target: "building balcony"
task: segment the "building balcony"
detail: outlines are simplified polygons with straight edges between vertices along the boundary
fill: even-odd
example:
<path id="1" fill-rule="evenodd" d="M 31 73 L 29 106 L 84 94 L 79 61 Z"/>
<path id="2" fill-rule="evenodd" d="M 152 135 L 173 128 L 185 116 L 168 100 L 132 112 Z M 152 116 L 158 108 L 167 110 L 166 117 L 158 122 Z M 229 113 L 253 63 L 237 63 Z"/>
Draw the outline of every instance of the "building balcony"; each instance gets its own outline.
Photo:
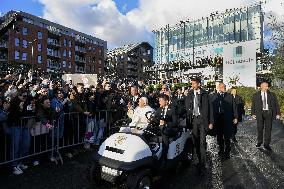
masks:
<path id="1" fill-rule="evenodd" d="M 130 71 L 128 71 L 127 74 L 128 75 L 136 76 L 138 72 Z"/>
<path id="2" fill-rule="evenodd" d="M 127 62 L 128 64 L 137 65 L 137 61 L 131 60 L 127 60 Z"/>
<path id="3" fill-rule="evenodd" d="M 48 40 L 47 43 L 49 46 L 58 47 L 58 48 L 62 46 L 61 45 L 60 42 L 53 40 Z"/>
<path id="4" fill-rule="evenodd" d="M 75 56 L 75 61 L 78 62 L 82 63 L 86 63 L 86 59 L 82 57 L 78 56 Z"/>
<path id="5" fill-rule="evenodd" d="M 0 61 L 7 61 L 8 59 L 8 55 L 5 53 L 0 53 Z"/>
<path id="6" fill-rule="evenodd" d="M 75 71 L 75 73 L 85 73 L 85 71 L 84 67 L 82 67 L 76 66 Z"/>
<path id="7" fill-rule="evenodd" d="M 85 48 L 79 46 L 75 46 L 75 52 L 78 53 L 86 53 L 86 48 Z"/>
<path id="8" fill-rule="evenodd" d="M 47 55 L 50 57 L 57 58 L 61 58 L 61 57 L 60 53 L 51 52 L 47 51 Z"/>
<path id="9" fill-rule="evenodd" d="M 127 68 L 127 69 L 132 70 L 137 70 L 138 69 L 137 66 L 132 65 L 128 65 Z"/>
<path id="10" fill-rule="evenodd" d="M 0 62 L 7 62 L 8 58 L 7 60 L 7 57 L 0 57 Z"/>
<path id="11" fill-rule="evenodd" d="M 50 66 L 48 67 L 47 68 L 47 69 L 52 70 L 60 70 L 62 68 L 59 66 Z"/>
<path id="12" fill-rule="evenodd" d="M 75 39 L 75 43 L 84 44 L 86 44 L 86 41 L 85 40 L 81 38 L 76 36 Z"/>
<path id="13" fill-rule="evenodd" d="M 62 35 L 59 29 L 55 28 L 55 27 L 50 26 L 48 27 L 47 28 L 48 32 L 52 34 L 57 36 L 61 36 Z"/>
<path id="14" fill-rule="evenodd" d="M 47 59 L 47 68 L 52 70 L 56 70 L 61 69 L 61 66 L 59 62 L 50 60 L 51 59 Z"/>
<path id="15" fill-rule="evenodd" d="M 8 43 L 6 42 L 0 42 L 0 48 L 8 48 Z"/>

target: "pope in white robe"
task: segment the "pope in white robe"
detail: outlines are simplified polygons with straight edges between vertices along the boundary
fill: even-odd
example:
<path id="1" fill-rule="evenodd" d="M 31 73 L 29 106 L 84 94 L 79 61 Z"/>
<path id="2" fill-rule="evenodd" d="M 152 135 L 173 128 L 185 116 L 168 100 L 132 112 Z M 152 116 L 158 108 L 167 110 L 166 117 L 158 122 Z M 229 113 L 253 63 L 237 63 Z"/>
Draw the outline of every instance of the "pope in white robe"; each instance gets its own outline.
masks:
<path id="1" fill-rule="evenodd" d="M 137 108 L 133 111 L 134 110 L 129 110 L 128 115 L 132 120 L 128 127 L 124 127 L 120 129 L 120 132 L 131 132 L 135 133 L 142 134 L 144 129 L 146 129 L 149 123 L 149 119 L 148 121 L 150 115 L 146 115 L 146 114 L 152 114 L 156 111 L 148 105 L 148 99 L 145 97 L 141 97 L 139 100 L 139 104 Z M 146 116 L 148 116 L 147 118 Z"/>

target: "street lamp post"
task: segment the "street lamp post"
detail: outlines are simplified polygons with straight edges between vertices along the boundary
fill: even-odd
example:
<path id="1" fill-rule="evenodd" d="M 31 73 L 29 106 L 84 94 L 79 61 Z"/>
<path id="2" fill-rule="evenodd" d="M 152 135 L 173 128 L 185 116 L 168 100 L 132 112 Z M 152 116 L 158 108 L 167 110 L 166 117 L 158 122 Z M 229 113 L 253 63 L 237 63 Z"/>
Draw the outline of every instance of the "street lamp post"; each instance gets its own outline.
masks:
<path id="1" fill-rule="evenodd" d="M 31 61 L 32 65 L 32 74 L 34 70 L 34 59 L 33 61 L 34 57 L 34 44 L 33 44 L 36 40 L 37 42 L 37 39 L 33 39 L 35 40 L 29 42 L 30 45 L 31 43 L 31 56 L 32 60 L 31 58 L 32 62 Z"/>
<path id="2" fill-rule="evenodd" d="M 185 57 L 186 43 L 186 22 L 184 21 L 180 21 L 181 24 L 183 24 L 183 45 L 184 57 Z M 182 73 L 181 75 L 180 63 L 179 61 L 179 77 L 181 77 Z M 185 58 L 182 60 L 185 61 Z"/>

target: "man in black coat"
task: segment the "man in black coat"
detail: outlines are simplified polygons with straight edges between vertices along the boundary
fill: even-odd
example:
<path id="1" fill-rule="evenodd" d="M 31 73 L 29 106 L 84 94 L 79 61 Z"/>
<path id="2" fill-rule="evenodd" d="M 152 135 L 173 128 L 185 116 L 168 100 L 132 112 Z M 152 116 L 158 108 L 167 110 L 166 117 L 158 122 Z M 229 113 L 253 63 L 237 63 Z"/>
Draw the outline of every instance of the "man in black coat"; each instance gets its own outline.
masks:
<path id="1" fill-rule="evenodd" d="M 232 140 L 233 142 L 237 142 L 236 135 L 237 133 L 238 123 L 241 123 L 242 122 L 242 118 L 245 113 L 244 104 L 244 102 L 241 96 L 237 94 L 237 90 L 234 86 L 231 90 L 231 93 L 233 96 L 236 104 L 238 116 L 238 122 L 237 124 L 233 124 L 233 131 Z"/>
<path id="2" fill-rule="evenodd" d="M 276 117 L 276 119 L 280 119 L 280 110 L 277 98 L 275 94 L 269 91 L 269 84 L 266 82 L 262 82 L 260 87 L 261 91 L 258 92 L 253 95 L 252 102 L 251 112 L 253 119 L 257 119 L 257 142 L 256 147 L 259 148 L 263 142 L 263 129 L 264 131 L 264 148 L 268 150 L 269 151 L 271 151 L 270 143 L 271 141 L 271 136 L 272 122 Z"/>
<path id="3" fill-rule="evenodd" d="M 159 97 L 159 102 L 160 106 L 155 113 L 153 118 L 153 122 L 158 125 L 161 130 L 162 134 L 163 144 L 162 159 L 165 161 L 167 159 L 167 155 L 169 146 L 169 139 L 170 137 L 174 137 L 177 133 L 177 129 L 176 131 L 177 125 L 177 117 L 174 108 L 171 108 L 169 105 L 169 96 L 168 96 L 165 94 L 161 94 Z"/>
<path id="4" fill-rule="evenodd" d="M 186 111 L 185 110 L 185 97 L 182 92 L 182 90 L 179 86 L 179 88 L 177 88 L 175 96 L 174 94 L 172 98 L 172 103 L 175 107 L 177 115 L 178 115 L 180 119 L 181 118 L 185 115 Z"/>
<path id="5" fill-rule="evenodd" d="M 214 121 L 217 134 L 217 140 L 219 147 L 219 155 L 225 155 L 225 158 L 229 159 L 230 157 L 231 146 L 230 145 L 230 138 L 232 137 L 233 129 L 233 124 L 237 124 L 237 119 L 238 117 L 237 110 L 234 98 L 231 94 L 226 92 L 226 86 L 224 83 L 220 83 L 218 87 L 218 93 L 214 94 L 212 98 L 213 107 Z"/>
<path id="6" fill-rule="evenodd" d="M 192 132 L 194 139 L 194 146 L 196 149 L 199 161 L 199 169 L 201 175 L 205 169 L 206 157 L 206 133 L 208 130 L 213 128 L 213 121 L 212 106 L 209 97 L 208 93 L 203 89 L 201 88 L 200 83 L 200 79 L 198 78 L 194 78 L 191 80 L 192 84 L 192 89 L 185 98 L 185 108 L 186 106 L 188 124 L 192 127 Z"/>
<path id="7" fill-rule="evenodd" d="M 128 106 L 133 108 L 133 110 L 138 106 L 139 102 L 140 94 L 139 95 L 137 86 L 131 86 L 130 93 L 131 94 L 128 102 Z"/>

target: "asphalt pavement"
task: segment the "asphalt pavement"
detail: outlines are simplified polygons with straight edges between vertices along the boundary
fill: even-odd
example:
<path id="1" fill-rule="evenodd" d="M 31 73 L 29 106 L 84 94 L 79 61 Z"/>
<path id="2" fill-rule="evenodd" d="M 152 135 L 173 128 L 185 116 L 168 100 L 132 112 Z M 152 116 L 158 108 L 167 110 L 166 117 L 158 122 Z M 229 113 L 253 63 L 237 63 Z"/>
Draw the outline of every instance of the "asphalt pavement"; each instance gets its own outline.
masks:
<path id="1" fill-rule="evenodd" d="M 255 121 L 247 121 L 237 127 L 239 127 L 237 137 L 238 143 L 232 143 L 232 151 L 230 160 L 225 160 L 218 156 L 218 147 L 216 143 L 216 139 L 211 137 L 207 137 L 208 146 L 207 159 L 207 170 L 204 176 L 200 177 L 194 164 L 188 168 L 175 172 L 169 174 L 159 179 L 155 179 L 154 186 L 155 189 L 203 189 L 212 188 L 217 189 L 221 188 L 236 189 L 284 189 L 284 125 L 278 123 L 273 125 L 271 147 L 273 151 L 269 152 L 262 148 L 258 149 L 255 147 L 256 141 L 256 125 Z M 64 165 L 57 165 L 44 159 L 41 161 L 41 165 L 35 167 L 31 167 L 22 175 L 17 176 L 13 175 L 4 168 L 0 169 L 0 189 L 66 189 L 91 189 L 86 178 L 86 170 L 87 164 L 90 159 L 91 152 L 83 151 L 71 159 L 64 159 Z M 106 186 L 103 188 L 116 188 L 114 187 Z"/>

